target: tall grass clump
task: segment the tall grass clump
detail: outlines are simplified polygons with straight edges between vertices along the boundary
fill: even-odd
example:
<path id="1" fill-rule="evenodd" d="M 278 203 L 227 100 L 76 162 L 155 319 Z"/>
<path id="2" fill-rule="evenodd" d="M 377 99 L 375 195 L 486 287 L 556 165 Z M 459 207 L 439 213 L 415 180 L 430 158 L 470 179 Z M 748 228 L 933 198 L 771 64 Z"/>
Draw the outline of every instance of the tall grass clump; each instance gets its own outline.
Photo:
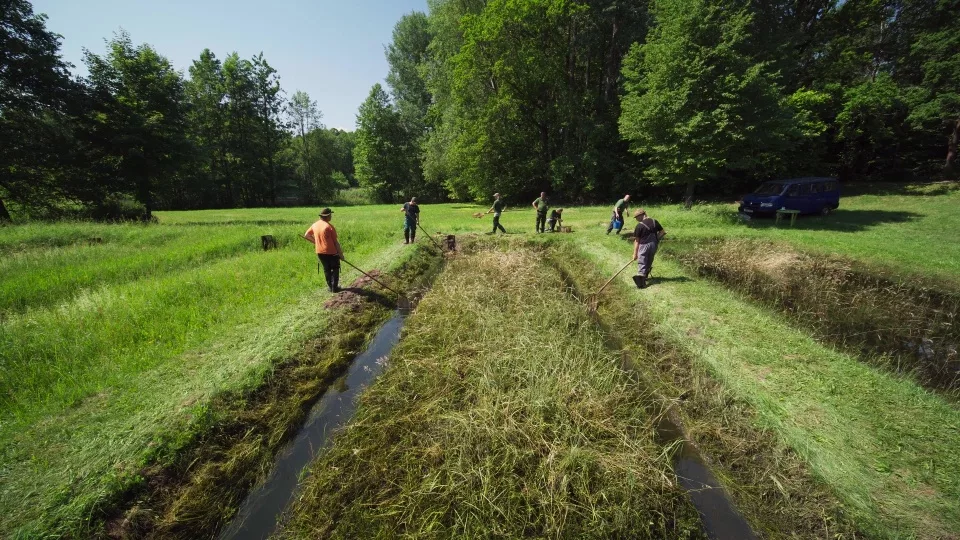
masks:
<path id="1" fill-rule="evenodd" d="M 281 538 L 364 538 L 400 536 L 451 537 L 685 538 L 702 536 L 695 511 L 675 482 L 667 453 L 655 443 L 653 422 L 645 407 L 650 398 L 620 367 L 619 354 L 605 347 L 603 333 L 591 320 L 582 305 L 563 293 L 564 282 L 535 252 L 482 249 L 453 261 L 412 317 L 384 375 L 362 397 L 357 417 L 337 438 L 332 448 L 314 463 Z"/>
<path id="2" fill-rule="evenodd" d="M 852 262 L 835 257 L 815 256 L 770 243 L 737 239 L 723 239 L 700 244 L 696 248 L 683 251 L 678 258 L 701 275 L 710 277 L 786 313 L 803 324 L 812 328 L 819 338 L 863 354 L 870 361 L 895 372 L 909 374 L 924 386 L 944 390 L 955 397 L 960 394 L 960 294 L 914 280 L 894 279 L 857 268 Z"/>

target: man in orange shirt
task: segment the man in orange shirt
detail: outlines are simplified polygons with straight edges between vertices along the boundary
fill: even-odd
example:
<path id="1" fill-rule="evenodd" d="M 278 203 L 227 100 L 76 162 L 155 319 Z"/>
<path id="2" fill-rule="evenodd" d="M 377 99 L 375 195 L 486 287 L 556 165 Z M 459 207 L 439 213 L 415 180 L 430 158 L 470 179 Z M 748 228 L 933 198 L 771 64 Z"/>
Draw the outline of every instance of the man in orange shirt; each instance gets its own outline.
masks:
<path id="1" fill-rule="evenodd" d="M 319 215 L 320 219 L 309 228 L 303 236 L 305 240 L 314 243 L 319 260 L 323 267 L 326 280 L 330 292 L 339 292 L 340 260 L 344 259 L 342 249 L 338 241 L 336 230 L 330 223 L 333 211 L 329 208 L 324 208 Z"/>

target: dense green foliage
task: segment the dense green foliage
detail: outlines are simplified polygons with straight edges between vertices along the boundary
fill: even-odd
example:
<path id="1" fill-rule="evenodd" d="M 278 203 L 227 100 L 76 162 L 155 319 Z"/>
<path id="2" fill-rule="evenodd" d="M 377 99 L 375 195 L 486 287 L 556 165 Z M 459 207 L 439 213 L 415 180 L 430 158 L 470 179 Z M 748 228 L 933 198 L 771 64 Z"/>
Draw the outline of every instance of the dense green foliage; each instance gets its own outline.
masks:
<path id="1" fill-rule="evenodd" d="M 956 92 L 959 70 L 957 0 L 785 0 L 770 2 L 742 0 L 653 0 L 639 3 L 613 0 L 433 0 L 423 30 L 423 14 L 408 14 L 397 26 L 388 54 L 393 102 L 387 105 L 427 130 L 400 130 L 393 146 L 415 148 L 422 159 L 423 178 L 431 186 L 442 184 L 453 198 L 487 199 L 494 190 L 518 199 L 549 189 L 568 199 L 592 199 L 645 190 L 651 184 L 686 185 L 689 198 L 696 183 L 709 190 L 733 193 L 773 176 L 834 175 L 846 180 L 922 178 L 951 172 L 960 126 L 960 95 Z"/>
<path id="2" fill-rule="evenodd" d="M 960 129 L 960 18 L 960 0 L 489 0 L 431 0 L 428 13 L 414 12 L 401 17 L 386 48 L 387 88 L 375 86 L 358 113 L 357 135 L 324 129 L 315 103 L 302 91 L 287 102 L 277 74 L 262 54 L 248 60 L 231 53 L 222 60 L 206 49 L 183 76 L 149 45 L 137 45 L 124 33 L 113 38 L 105 55 L 86 53 L 90 77 L 73 81 L 59 54 L 59 36 L 50 32 L 27 0 L 6 0 L 0 30 L 4 53 L 0 60 L 0 133 L 8 142 L 0 152 L 0 198 L 28 214 L 46 215 L 79 206 L 102 218 L 132 210 L 148 216 L 152 209 L 257 206 L 331 201 L 339 189 L 362 185 L 373 198 L 385 202 L 416 195 L 426 200 L 487 199 L 494 190 L 521 201 L 545 189 L 567 200 L 598 200 L 628 192 L 644 196 L 656 185 L 683 186 L 732 195 L 774 176 L 833 175 L 845 180 L 927 178 L 953 175 Z M 10 219 L 5 205 L 0 204 L 0 219 Z"/>
<path id="3" fill-rule="evenodd" d="M 12 202 L 22 216 L 54 216 L 79 207 L 92 218 L 149 217 L 153 209 L 253 206 L 314 203 L 333 198 L 337 189 L 349 187 L 353 180 L 352 135 L 322 127 L 319 114 L 306 93 L 298 92 L 288 104 L 275 71 L 261 53 L 248 61 L 233 53 L 221 61 L 207 48 L 189 68 L 188 79 L 151 45 L 137 44 L 123 31 L 108 42 L 105 54 L 85 51 L 88 78 L 70 80 L 69 67 L 59 57 L 60 37 L 46 30 L 44 16 L 34 14 L 27 0 L 4 0 L 0 29 L 0 137 L 0 220 L 11 219 L 5 203 Z"/>

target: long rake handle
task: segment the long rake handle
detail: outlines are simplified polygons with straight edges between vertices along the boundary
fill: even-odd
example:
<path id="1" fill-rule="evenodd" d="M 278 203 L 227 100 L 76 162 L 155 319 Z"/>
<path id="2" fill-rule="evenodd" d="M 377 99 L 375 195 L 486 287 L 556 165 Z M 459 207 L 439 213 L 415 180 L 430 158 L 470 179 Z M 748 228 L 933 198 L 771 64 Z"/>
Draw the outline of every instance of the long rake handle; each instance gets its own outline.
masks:
<path id="1" fill-rule="evenodd" d="M 442 251 L 442 248 L 438 242 L 432 238 L 428 232 L 421 226 L 418 220 L 417 226 L 427 235 L 427 236 L 434 244 L 436 247 Z"/>
<path id="2" fill-rule="evenodd" d="M 386 289 L 402 297 L 407 298 L 403 294 L 389 287 L 371 275 L 364 271 L 359 268 L 345 259 L 342 261 L 373 281 L 377 283 Z"/>
<path id="3" fill-rule="evenodd" d="M 635 261 L 630 260 L 607 281 L 594 295 L 598 295 L 618 276 L 629 266 Z"/>

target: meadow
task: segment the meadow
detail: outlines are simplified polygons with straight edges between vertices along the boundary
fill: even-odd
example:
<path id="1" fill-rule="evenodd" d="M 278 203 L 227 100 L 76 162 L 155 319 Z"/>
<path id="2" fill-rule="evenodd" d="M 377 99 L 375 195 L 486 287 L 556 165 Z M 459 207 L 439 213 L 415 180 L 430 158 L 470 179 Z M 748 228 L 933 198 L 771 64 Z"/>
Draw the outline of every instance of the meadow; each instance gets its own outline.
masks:
<path id="1" fill-rule="evenodd" d="M 328 297 L 310 245 L 298 238 L 318 213 L 313 208 L 158 212 L 159 224 L 31 223 L 0 228 L 0 485 L 0 536 L 75 535 L 97 525 L 97 509 L 117 503 L 150 463 L 175 453 L 208 428 L 217 397 L 258 389 L 277 365 L 326 330 L 331 312 L 321 306 Z M 894 376 L 820 340 L 781 314 L 697 275 L 667 255 L 708 238 L 759 239 L 809 253 L 844 257 L 869 272 L 955 292 L 960 283 L 960 218 L 955 213 L 960 193 L 953 183 L 909 186 L 873 186 L 843 199 L 840 209 L 831 216 L 801 218 L 793 228 L 766 220 L 739 223 L 732 203 L 701 204 L 688 211 L 677 205 L 647 205 L 648 212 L 663 223 L 669 235 L 655 273 L 666 280 L 646 291 L 629 290 L 629 277 L 624 273 L 611 289 L 621 301 L 646 312 L 656 335 L 747 407 L 742 422 L 773 434 L 773 441 L 797 455 L 812 482 L 843 502 L 859 529 L 878 537 L 922 537 L 960 531 L 956 501 L 960 493 L 960 464 L 952 451 L 960 418 L 955 406 L 904 377 Z M 362 268 L 387 271 L 399 267 L 413 251 L 403 244 L 399 206 L 335 207 L 334 221 L 349 260 Z M 610 214 L 607 207 L 569 207 L 563 220 L 575 233 L 548 237 L 575 250 L 566 257 L 608 276 L 631 257 L 631 245 L 603 232 Z M 465 236 L 487 232 L 491 217 L 471 217 L 484 209 L 470 204 L 425 205 L 421 220 L 427 231 Z M 532 235 L 534 216 L 528 202 L 520 202 L 503 214 L 502 223 L 512 235 Z M 442 320 L 440 307 L 424 302 L 422 334 Z M 278 250 L 261 251 L 259 237 L 270 233 L 278 239 Z M 345 266 L 343 282 L 360 275 Z M 401 347 L 416 348 L 412 332 Z"/>

